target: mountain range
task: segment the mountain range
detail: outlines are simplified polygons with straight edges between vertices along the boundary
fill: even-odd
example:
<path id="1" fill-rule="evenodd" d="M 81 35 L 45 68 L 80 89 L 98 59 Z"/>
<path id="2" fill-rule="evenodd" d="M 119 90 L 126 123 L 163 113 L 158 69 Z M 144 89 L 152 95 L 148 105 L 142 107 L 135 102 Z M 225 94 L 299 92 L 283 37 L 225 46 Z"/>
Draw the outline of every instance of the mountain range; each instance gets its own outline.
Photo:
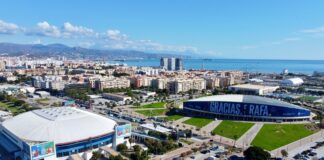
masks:
<path id="1" fill-rule="evenodd" d="M 114 49 L 109 50 L 91 49 L 79 47 L 70 47 L 63 44 L 50 44 L 46 45 L 40 44 L 26 44 L 4 43 L 0 43 L 0 56 L 19 56 L 24 55 L 30 57 L 47 57 L 64 56 L 68 58 L 81 59 L 106 60 L 110 60 L 133 59 L 145 59 L 165 57 L 180 57 L 179 55 L 173 54 L 148 53 L 146 52 L 131 50 L 112 50 Z M 188 58 L 188 56 L 185 57 Z"/>

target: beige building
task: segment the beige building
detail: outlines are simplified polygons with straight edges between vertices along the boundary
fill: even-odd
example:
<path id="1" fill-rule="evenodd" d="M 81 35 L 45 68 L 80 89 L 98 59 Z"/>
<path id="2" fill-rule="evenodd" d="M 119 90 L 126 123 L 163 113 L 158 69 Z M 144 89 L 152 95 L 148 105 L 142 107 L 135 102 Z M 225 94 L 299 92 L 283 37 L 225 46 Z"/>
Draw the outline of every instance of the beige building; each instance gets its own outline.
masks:
<path id="1" fill-rule="evenodd" d="M 274 92 L 276 90 L 280 87 L 278 86 L 267 86 L 263 85 L 247 84 L 241 84 L 239 85 L 230 86 L 229 89 L 229 90 L 242 94 L 250 94 L 259 95 L 263 95 Z"/>
<path id="2" fill-rule="evenodd" d="M 234 84 L 235 80 L 234 82 L 234 77 L 210 77 L 206 78 L 206 85 L 208 89 L 213 89 L 218 87 L 222 88 L 227 87 Z"/>
<path id="3" fill-rule="evenodd" d="M 130 87 L 130 80 L 129 80 L 125 78 L 117 78 L 113 77 L 115 78 L 110 78 L 100 79 L 95 81 L 95 88 L 101 90 L 105 89 L 106 88 L 126 88 Z"/>
<path id="4" fill-rule="evenodd" d="M 206 81 L 204 79 L 200 78 L 194 78 L 192 79 L 176 79 L 168 83 L 168 88 L 171 93 L 188 92 L 186 91 L 192 90 L 196 90 L 200 91 L 204 89 L 206 89 Z"/>

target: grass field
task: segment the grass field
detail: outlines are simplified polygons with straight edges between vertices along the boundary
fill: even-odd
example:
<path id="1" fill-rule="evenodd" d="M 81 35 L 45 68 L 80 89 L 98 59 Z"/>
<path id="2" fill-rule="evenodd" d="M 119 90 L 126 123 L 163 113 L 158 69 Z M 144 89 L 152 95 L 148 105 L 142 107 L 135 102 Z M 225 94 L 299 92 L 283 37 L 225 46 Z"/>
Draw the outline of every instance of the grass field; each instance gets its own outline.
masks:
<path id="1" fill-rule="evenodd" d="M 179 115 L 173 115 L 165 117 L 165 120 L 170 121 L 175 121 L 180 119 L 184 117 L 185 116 Z"/>
<path id="2" fill-rule="evenodd" d="M 264 125 L 259 132 L 255 138 L 252 142 L 252 145 L 257 146 L 258 146 L 269 151 L 273 150 L 280 147 L 293 142 L 302 138 L 310 135 L 316 132 L 311 130 L 307 128 L 305 124 L 264 124 Z"/>
<path id="3" fill-rule="evenodd" d="M 302 101 L 304 101 L 311 102 L 315 100 L 319 99 L 319 97 L 309 96 L 302 96 L 298 98 Z"/>
<path id="4" fill-rule="evenodd" d="M 235 135 L 237 139 L 239 138 L 255 124 L 253 123 L 238 122 L 232 121 L 224 120 L 211 132 L 214 134 L 215 134 L 232 139 L 235 139 Z"/>
<path id="5" fill-rule="evenodd" d="M 180 138 L 179 141 L 185 143 L 189 145 L 193 144 L 195 142 L 193 142 L 189 139 Z"/>
<path id="6" fill-rule="evenodd" d="M 164 102 L 156 102 L 158 103 L 154 103 L 143 105 L 136 108 L 164 108 L 164 107 L 166 103 Z"/>
<path id="7" fill-rule="evenodd" d="M 150 110 L 136 110 L 135 112 L 139 113 L 146 116 L 150 117 L 163 115 L 167 110 L 168 109 L 150 109 L 152 110 L 148 109 Z"/>
<path id="8" fill-rule="evenodd" d="M 200 128 L 207 125 L 208 124 L 213 121 L 213 119 L 201 118 L 193 117 L 195 118 L 191 118 L 183 122 L 183 123 L 198 127 Z"/>
<path id="9" fill-rule="evenodd" d="M 36 99 L 36 102 L 39 104 L 44 105 L 48 105 L 49 103 L 49 98 L 38 98 L 40 99 Z"/>
<path id="10" fill-rule="evenodd" d="M 23 112 L 25 111 L 21 109 L 20 109 L 17 107 L 12 104 L 14 103 L 8 102 L 0 102 L 0 108 L 3 110 L 9 110 L 11 113 L 16 114 Z"/>

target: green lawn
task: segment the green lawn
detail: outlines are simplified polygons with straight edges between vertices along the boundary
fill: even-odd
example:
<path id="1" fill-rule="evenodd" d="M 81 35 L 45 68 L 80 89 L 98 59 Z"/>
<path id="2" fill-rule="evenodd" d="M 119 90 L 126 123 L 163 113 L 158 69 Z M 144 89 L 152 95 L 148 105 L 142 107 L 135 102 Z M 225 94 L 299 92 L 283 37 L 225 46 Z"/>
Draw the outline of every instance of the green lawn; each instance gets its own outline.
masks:
<path id="1" fill-rule="evenodd" d="M 36 102 L 39 104 L 44 105 L 48 105 L 49 103 L 49 98 L 38 98 L 40 99 L 36 99 Z"/>
<path id="2" fill-rule="evenodd" d="M 5 110 L 7 110 L 14 114 L 18 114 L 19 113 L 24 112 L 24 110 L 17 107 L 12 104 L 14 103 L 8 102 L 0 102 L 0 109 Z"/>
<path id="3" fill-rule="evenodd" d="M 215 134 L 226 137 L 231 139 L 235 139 L 235 135 L 237 139 L 238 139 L 255 124 L 253 123 L 238 122 L 232 121 L 224 120 L 211 132 L 214 134 Z"/>
<path id="4" fill-rule="evenodd" d="M 315 100 L 319 99 L 319 97 L 311 96 L 302 96 L 298 98 L 302 101 L 304 101 L 311 102 Z"/>
<path id="5" fill-rule="evenodd" d="M 170 121 L 175 121 L 180 119 L 184 117 L 185 116 L 179 115 L 173 115 L 165 117 L 165 120 Z"/>
<path id="6" fill-rule="evenodd" d="M 156 102 L 158 103 L 154 103 L 143 105 L 136 108 L 164 108 L 164 107 L 166 103 L 164 102 Z"/>
<path id="7" fill-rule="evenodd" d="M 138 110 L 134 111 L 136 112 L 149 117 L 164 115 L 164 113 L 168 110 L 166 109 L 150 109 L 148 110 Z"/>
<path id="8" fill-rule="evenodd" d="M 273 150 L 280 147 L 298 140 L 302 138 L 310 135 L 316 132 L 309 129 L 307 129 L 305 124 L 264 124 L 264 125 L 259 132 L 255 138 L 252 142 L 252 145 L 261 147 L 269 151 Z"/>
<path id="9" fill-rule="evenodd" d="M 179 141 L 185 143 L 189 145 L 193 144 L 194 142 L 193 143 L 190 139 L 186 139 L 183 138 L 179 139 Z"/>
<path id="10" fill-rule="evenodd" d="M 193 117 L 195 118 L 191 118 L 183 122 L 183 123 L 195 126 L 200 128 L 207 125 L 208 124 L 213 121 L 213 119 L 201 118 Z"/>

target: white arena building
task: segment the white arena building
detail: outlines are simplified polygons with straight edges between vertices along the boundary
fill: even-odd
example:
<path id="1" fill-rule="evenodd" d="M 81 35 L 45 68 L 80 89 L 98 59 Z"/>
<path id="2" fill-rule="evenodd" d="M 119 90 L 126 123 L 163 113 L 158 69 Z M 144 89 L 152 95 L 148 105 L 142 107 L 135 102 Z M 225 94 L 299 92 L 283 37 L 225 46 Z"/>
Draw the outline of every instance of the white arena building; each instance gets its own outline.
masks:
<path id="1" fill-rule="evenodd" d="M 73 154 L 80 154 L 80 156 L 87 151 L 95 149 L 104 146 L 112 146 L 116 136 L 115 128 L 118 127 L 116 122 L 103 116 L 72 107 L 60 107 L 56 108 L 51 108 L 36 110 L 24 113 L 7 120 L 2 123 L 0 127 L 0 145 L 9 153 L 13 155 L 13 157 L 19 157 L 22 159 L 28 159 L 32 160 L 37 159 L 64 159 Z"/>
<path id="2" fill-rule="evenodd" d="M 304 83 L 303 79 L 299 78 L 289 78 L 291 79 L 286 79 L 281 81 L 280 84 L 281 82 L 281 86 L 291 87 L 298 86 L 302 85 Z"/>

